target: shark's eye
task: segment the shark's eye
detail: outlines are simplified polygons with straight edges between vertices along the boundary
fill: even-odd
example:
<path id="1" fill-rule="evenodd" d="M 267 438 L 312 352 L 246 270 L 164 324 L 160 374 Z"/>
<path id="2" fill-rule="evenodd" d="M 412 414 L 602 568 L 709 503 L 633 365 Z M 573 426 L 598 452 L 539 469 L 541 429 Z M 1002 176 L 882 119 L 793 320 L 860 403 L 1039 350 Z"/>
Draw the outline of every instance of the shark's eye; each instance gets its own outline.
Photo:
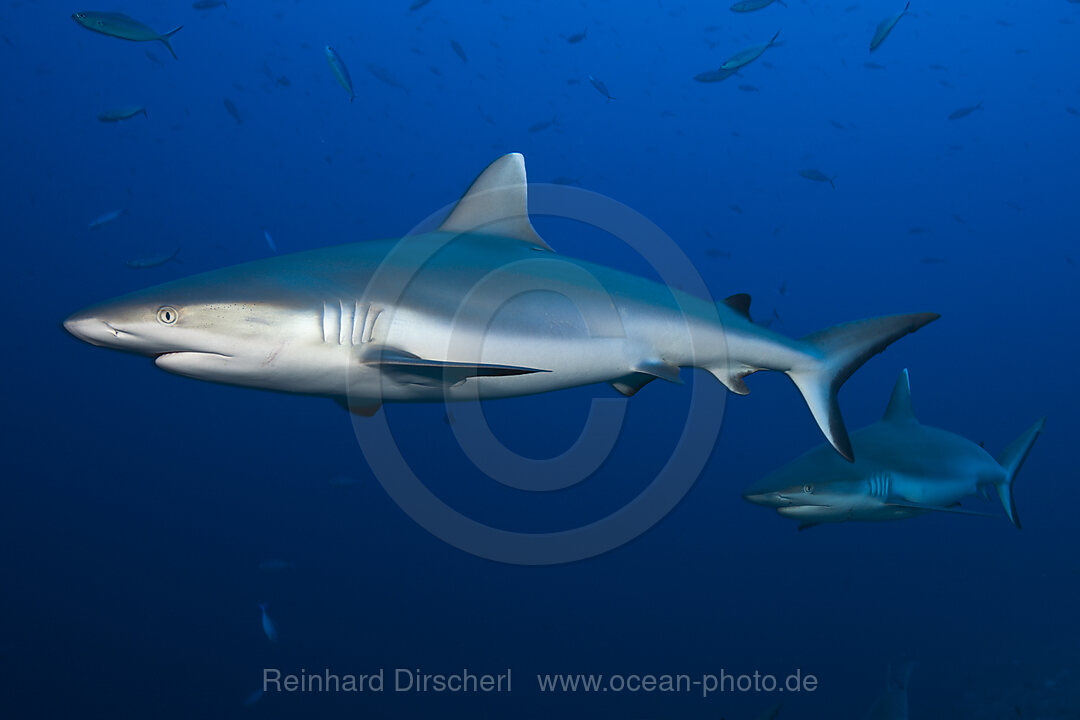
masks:
<path id="1" fill-rule="evenodd" d="M 813 485 L 811 484 L 805 484 L 802 489 L 804 493 L 808 494 L 812 494 L 813 492 Z"/>
<path id="2" fill-rule="evenodd" d="M 174 307 L 168 306 L 163 306 L 157 310 L 157 318 L 160 323 L 167 325 L 172 325 L 178 320 L 178 312 Z"/>

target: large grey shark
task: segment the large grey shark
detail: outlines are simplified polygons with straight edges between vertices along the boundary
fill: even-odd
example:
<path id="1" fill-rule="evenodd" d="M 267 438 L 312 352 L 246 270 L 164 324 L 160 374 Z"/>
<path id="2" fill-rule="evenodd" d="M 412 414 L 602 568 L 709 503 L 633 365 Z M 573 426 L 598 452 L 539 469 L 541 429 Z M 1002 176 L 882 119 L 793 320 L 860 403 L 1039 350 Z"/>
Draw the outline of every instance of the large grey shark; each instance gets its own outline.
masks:
<path id="1" fill-rule="evenodd" d="M 656 282 L 558 254 L 536 233 L 528 217 L 524 159 L 517 153 L 498 158 L 474 182 L 436 231 L 398 239 L 363 242 L 270 258 L 196 275 L 94 305 L 70 316 L 63 324 L 73 335 L 89 343 L 150 356 L 164 370 L 206 381 L 335 398 L 359 415 L 373 415 L 384 401 L 419 402 L 519 396 L 606 381 L 628 397 L 656 378 L 679 383 L 679 368 L 704 368 L 737 394 L 748 394 L 743 378 L 762 369 L 784 372 L 796 384 L 830 443 L 849 460 L 853 456 L 835 396 L 841 384 L 872 355 L 938 317 L 934 312 L 887 316 L 840 325 L 795 341 L 750 322 L 748 295 L 737 295 L 715 304 Z"/>
<path id="2" fill-rule="evenodd" d="M 1021 527 L 1013 495 L 1014 480 L 1046 422 L 1043 417 L 1009 445 L 996 461 L 982 446 L 943 430 L 920 424 L 912 411 L 909 377 L 907 369 L 901 371 L 882 421 L 854 433 L 850 439 L 859 456 L 854 463 L 843 462 L 825 446 L 818 447 L 761 480 L 743 494 L 752 503 L 774 508 L 780 515 L 800 521 L 799 530 L 823 523 L 899 520 L 935 511 L 984 514 L 955 507 L 965 498 L 976 495 L 986 498 L 995 489 L 1009 519 L 1017 528 Z"/>

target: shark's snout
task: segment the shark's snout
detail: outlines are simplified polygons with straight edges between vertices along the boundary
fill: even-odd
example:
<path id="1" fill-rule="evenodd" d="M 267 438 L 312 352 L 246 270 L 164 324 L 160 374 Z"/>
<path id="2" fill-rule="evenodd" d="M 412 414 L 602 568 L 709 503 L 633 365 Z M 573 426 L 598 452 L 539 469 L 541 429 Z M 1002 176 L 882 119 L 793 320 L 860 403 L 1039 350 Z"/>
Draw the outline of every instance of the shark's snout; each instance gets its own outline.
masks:
<path id="1" fill-rule="evenodd" d="M 90 313 L 82 311 L 73 314 L 63 321 L 63 326 L 70 334 L 83 341 L 94 345 L 106 346 L 116 342 L 122 332 L 105 321 Z"/>

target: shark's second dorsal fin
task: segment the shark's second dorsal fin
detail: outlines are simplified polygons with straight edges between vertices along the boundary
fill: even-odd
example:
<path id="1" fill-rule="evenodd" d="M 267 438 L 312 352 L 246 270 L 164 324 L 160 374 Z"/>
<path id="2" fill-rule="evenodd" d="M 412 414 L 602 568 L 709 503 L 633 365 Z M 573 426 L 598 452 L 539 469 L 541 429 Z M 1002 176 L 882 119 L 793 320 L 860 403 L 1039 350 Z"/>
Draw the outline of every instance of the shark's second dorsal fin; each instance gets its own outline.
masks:
<path id="1" fill-rule="evenodd" d="M 551 250 L 550 246 L 537 234 L 528 217 L 527 200 L 527 182 L 523 155 L 519 153 L 510 153 L 495 160 L 477 177 L 446 219 L 439 227 L 440 231 L 459 233 L 476 233 L 506 237 L 529 243 L 546 250 Z"/>
<path id="2" fill-rule="evenodd" d="M 882 419 L 890 422 L 899 422 L 918 423 L 912 408 L 910 385 L 908 371 L 905 367 L 900 373 L 893 390 L 889 404 Z"/>

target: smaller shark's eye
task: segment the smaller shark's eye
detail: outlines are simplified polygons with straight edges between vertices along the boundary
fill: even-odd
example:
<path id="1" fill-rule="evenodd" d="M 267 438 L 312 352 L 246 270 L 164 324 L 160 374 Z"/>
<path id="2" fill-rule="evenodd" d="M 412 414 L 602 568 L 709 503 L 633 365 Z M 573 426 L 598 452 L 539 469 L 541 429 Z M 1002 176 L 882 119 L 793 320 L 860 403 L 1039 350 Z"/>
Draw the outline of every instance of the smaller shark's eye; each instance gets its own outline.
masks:
<path id="1" fill-rule="evenodd" d="M 805 484 L 802 489 L 804 493 L 809 494 L 813 493 L 813 485 L 811 484 Z"/>
<path id="2" fill-rule="evenodd" d="M 178 311 L 174 308 L 170 306 L 163 306 L 157 310 L 157 318 L 160 323 L 167 325 L 172 325 L 178 320 Z"/>

